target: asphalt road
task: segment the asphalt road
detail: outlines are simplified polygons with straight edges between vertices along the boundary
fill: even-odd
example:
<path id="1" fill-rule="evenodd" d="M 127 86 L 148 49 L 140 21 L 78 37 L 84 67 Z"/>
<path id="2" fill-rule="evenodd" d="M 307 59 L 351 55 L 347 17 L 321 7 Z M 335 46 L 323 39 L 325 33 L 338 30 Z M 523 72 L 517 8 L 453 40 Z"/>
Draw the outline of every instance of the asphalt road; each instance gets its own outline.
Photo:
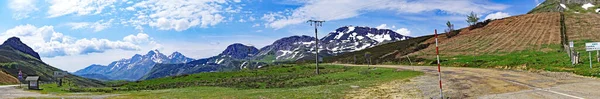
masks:
<path id="1" fill-rule="evenodd" d="M 494 69 L 451 67 L 441 67 L 443 88 L 444 97 L 449 97 L 452 99 L 462 99 L 466 98 L 473 99 L 596 99 L 600 98 L 600 91 L 597 90 L 600 88 L 600 80 L 596 78 L 579 76 L 571 73 L 538 71 L 540 72 L 521 71 Z M 413 70 L 425 72 L 425 75 L 411 79 L 409 83 L 383 84 L 384 86 L 372 87 L 377 89 L 365 89 L 366 91 L 371 90 L 375 90 L 378 92 L 372 92 L 358 93 L 352 96 L 366 96 L 370 98 L 412 98 L 416 97 L 423 98 L 440 98 L 439 89 L 437 66 L 411 66 L 389 65 L 370 65 L 375 67 L 396 68 L 403 70 Z M 413 93 L 405 91 L 417 91 L 415 95 L 402 95 L 400 94 Z M 364 66 L 358 65 L 340 64 L 348 66 Z M 398 97 L 400 96 L 411 96 L 409 97 Z M 368 94 L 370 93 L 378 93 L 376 94 Z"/>

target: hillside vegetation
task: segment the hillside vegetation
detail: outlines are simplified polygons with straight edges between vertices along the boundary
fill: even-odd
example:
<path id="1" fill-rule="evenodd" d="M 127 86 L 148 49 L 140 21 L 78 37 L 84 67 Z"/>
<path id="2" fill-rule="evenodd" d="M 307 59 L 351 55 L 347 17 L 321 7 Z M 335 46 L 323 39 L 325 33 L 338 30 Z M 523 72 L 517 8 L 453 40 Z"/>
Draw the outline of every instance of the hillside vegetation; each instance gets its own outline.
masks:
<path id="1" fill-rule="evenodd" d="M 0 46 L 0 68 L 13 77 L 17 77 L 20 69 L 23 73 L 23 77 L 25 78 L 29 75 L 35 75 L 40 76 L 40 80 L 43 82 L 54 82 L 57 80 L 52 77 L 54 71 L 60 71 L 60 69 L 50 66 L 38 59 L 29 55 L 16 50 L 11 47 L 7 46 Z M 83 86 L 103 86 L 101 82 L 96 80 L 87 79 L 73 75 L 67 75 L 65 80 L 73 81 L 76 85 Z"/>
<path id="2" fill-rule="evenodd" d="M 545 0 L 544 2 L 540 4 L 536 7 L 527 13 L 530 14 L 536 13 L 555 12 L 561 12 L 572 13 L 599 13 L 595 11 L 597 10 L 596 9 L 600 8 L 600 6 L 596 5 L 590 7 L 586 9 L 581 6 L 588 3 L 595 4 L 600 4 L 600 0 Z M 564 9 L 561 5 L 559 4 L 563 4 L 564 5 Z"/>
<path id="3" fill-rule="evenodd" d="M 426 47 L 431 44 L 421 44 L 426 40 L 431 39 L 434 35 L 429 35 L 425 36 L 395 42 L 389 43 L 358 51 L 345 53 L 337 56 L 330 57 L 324 58 L 324 62 L 342 63 L 363 64 L 368 64 L 367 58 L 365 55 L 366 53 L 370 53 L 372 63 L 395 62 L 403 61 L 407 61 L 403 56 L 410 53 L 417 51 Z"/>

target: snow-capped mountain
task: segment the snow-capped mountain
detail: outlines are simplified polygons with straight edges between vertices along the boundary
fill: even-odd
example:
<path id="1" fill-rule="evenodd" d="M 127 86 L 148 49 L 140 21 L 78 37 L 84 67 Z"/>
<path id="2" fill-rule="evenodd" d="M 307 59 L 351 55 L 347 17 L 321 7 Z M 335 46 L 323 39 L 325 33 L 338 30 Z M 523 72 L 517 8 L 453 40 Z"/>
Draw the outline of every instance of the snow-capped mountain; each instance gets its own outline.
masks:
<path id="1" fill-rule="evenodd" d="M 381 44 L 408 39 L 412 37 L 405 36 L 388 29 L 380 29 L 367 27 L 355 26 L 345 26 L 339 28 L 320 39 L 319 46 L 319 56 L 328 56 L 335 55 L 346 52 L 351 52 L 360 50 L 375 46 Z M 292 36 L 277 40 L 272 44 L 265 47 L 261 48 L 258 58 L 262 58 L 270 55 L 274 55 L 275 59 L 279 61 L 309 59 L 314 58 L 315 49 L 314 48 L 315 44 L 314 37 L 306 36 Z"/>
<path id="2" fill-rule="evenodd" d="M 252 46 L 249 46 L 238 43 L 229 45 L 221 54 L 208 58 L 195 60 L 190 62 L 177 64 L 163 64 L 165 63 L 156 64 L 153 69 L 139 80 L 144 80 L 165 77 L 170 76 L 174 76 L 186 74 L 190 74 L 204 72 L 227 71 L 239 70 L 245 68 L 257 68 L 262 66 L 266 63 L 250 61 L 252 57 L 253 57 L 258 53 L 258 49 Z"/>
<path id="3" fill-rule="evenodd" d="M 161 53 L 157 50 L 151 50 L 147 54 L 143 55 L 137 54 L 128 59 L 123 59 L 113 62 L 106 66 L 94 64 L 83 69 L 79 70 L 75 72 L 76 75 L 97 74 L 105 76 L 113 80 L 128 80 L 132 81 L 137 80 L 143 76 L 151 70 L 156 63 L 172 64 L 189 62 L 193 61 L 193 59 L 186 57 L 179 52 L 175 52 L 171 55 L 167 56 Z"/>
<path id="4" fill-rule="evenodd" d="M 373 46 L 390 42 L 404 40 L 412 37 L 405 36 L 388 29 L 380 29 L 367 27 L 353 26 L 346 26 L 337 29 L 326 36 L 321 40 L 321 45 L 326 49 L 334 54 L 346 52 L 351 52 L 368 48 Z"/>
<path id="5" fill-rule="evenodd" d="M 275 57 L 275 60 L 287 60 L 289 59 L 294 60 L 298 57 L 303 57 L 312 50 L 313 50 L 311 46 L 314 46 L 314 37 L 308 36 L 292 36 L 290 37 L 286 37 L 275 41 L 275 42 L 260 49 L 259 56 L 258 58 L 264 58 Z"/>
<path id="6" fill-rule="evenodd" d="M 144 76 L 140 80 L 159 78 L 163 77 L 204 72 L 231 71 L 247 68 L 260 68 L 265 66 L 265 62 L 290 61 L 294 61 L 308 59 L 314 59 L 315 53 L 314 46 L 316 45 L 314 41 L 315 38 L 310 36 L 292 36 L 277 40 L 270 45 L 265 46 L 259 50 L 255 47 L 237 43 L 229 45 L 222 53 L 212 57 L 179 64 L 167 64 L 163 63 L 157 64 Z M 375 46 L 380 44 L 407 39 L 411 37 L 401 35 L 389 29 L 380 29 L 367 27 L 351 26 L 344 26 L 330 33 L 319 41 L 319 56 L 330 56 L 345 52 L 349 52 L 356 51 Z M 172 58 L 173 54 L 167 57 Z"/>
<path id="7" fill-rule="evenodd" d="M 171 60 L 170 61 L 170 62 L 167 63 L 185 63 L 193 61 L 195 59 L 189 58 L 185 56 L 181 53 L 176 51 L 177 52 L 174 52 L 170 55 L 166 57 Z M 163 62 L 158 62 L 161 63 Z"/>

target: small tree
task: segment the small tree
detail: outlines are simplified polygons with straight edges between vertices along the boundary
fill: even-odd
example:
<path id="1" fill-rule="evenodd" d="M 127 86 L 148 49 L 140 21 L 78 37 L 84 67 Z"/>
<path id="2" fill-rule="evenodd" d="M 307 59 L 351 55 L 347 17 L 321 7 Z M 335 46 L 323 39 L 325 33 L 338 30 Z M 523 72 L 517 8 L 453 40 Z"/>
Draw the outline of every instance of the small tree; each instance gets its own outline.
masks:
<path id="1" fill-rule="evenodd" d="M 470 15 L 467 15 L 467 20 L 466 21 L 470 24 L 468 25 L 473 25 L 478 22 L 479 18 L 478 15 L 473 12 L 471 12 Z"/>
<path id="2" fill-rule="evenodd" d="M 448 28 L 446 31 L 447 32 L 453 31 L 454 29 L 454 25 L 449 21 L 448 20 L 446 24 Z"/>
<path id="3" fill-rule="evenodd" d="M 448 20 L 446 24 L 448 28 L 448 29 L 445 30 L 446 36 L 448 38 L 450 38 L 454 36 L 458 35 L 459 31 L 455 31 L 454 28 L 454 24 L 453 24 L 449 21 Z"/>

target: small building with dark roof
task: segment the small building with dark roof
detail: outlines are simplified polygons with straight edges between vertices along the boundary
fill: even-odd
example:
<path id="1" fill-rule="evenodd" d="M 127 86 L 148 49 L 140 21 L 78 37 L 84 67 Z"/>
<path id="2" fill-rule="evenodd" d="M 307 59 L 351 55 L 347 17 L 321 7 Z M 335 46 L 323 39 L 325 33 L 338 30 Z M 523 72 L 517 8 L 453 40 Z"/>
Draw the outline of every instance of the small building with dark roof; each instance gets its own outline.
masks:
<path id="1" fill-rule="evenodd" d="M 28 88 L 31 90 L 39 90 L 39 76 L 26 76 L 28 77 L 24 80 L 28 82 Z"/>

